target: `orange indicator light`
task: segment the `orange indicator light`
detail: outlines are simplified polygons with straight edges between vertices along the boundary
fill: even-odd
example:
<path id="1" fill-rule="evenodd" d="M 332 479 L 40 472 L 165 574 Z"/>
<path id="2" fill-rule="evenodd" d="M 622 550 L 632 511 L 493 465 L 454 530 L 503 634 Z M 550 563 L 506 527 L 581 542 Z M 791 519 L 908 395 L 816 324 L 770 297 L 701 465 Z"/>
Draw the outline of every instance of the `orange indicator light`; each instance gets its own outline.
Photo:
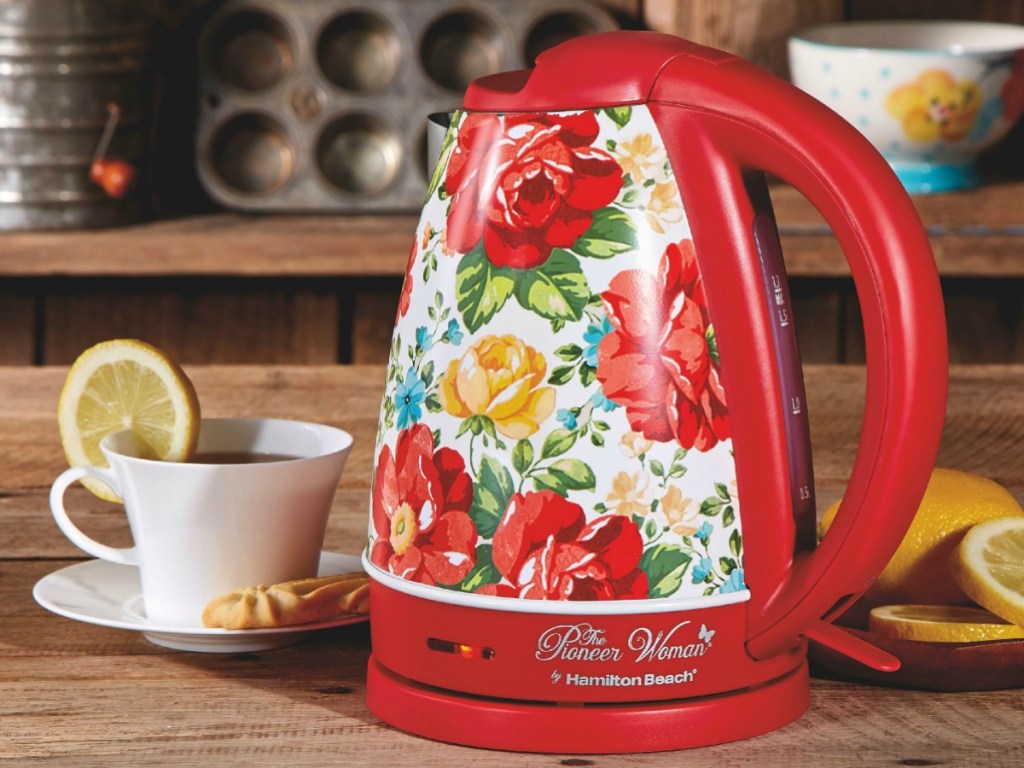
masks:
<path id="1" fill-rule="evenodd" d="M 494 658 L 495 654 L 494 649 L 487 647 L 449 641 L 433 638 L 428 638 L 427 645 L 431 650 L 448 653 L 458 656 L 465 659 L 477 659 L 490 660 Z"/>

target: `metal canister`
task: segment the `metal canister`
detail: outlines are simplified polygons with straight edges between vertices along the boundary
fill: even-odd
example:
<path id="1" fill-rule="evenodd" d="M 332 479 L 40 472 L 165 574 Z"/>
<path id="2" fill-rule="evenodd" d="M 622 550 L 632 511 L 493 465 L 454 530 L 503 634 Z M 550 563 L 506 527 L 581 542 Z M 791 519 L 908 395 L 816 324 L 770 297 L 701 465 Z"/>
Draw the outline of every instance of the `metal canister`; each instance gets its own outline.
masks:
<path id="1" fill-rule="evenodd" d="M 113 199 L 88 178 L 94 152 L 108 117 L 108 104 L 117 104 L 121 117 L 107 155 L 126 161 L 143 172 L 147 145 L 149 108 L 147 102 L 154 9 L 153 0 L 3 0 L 0 4 L 0 230 L 93 228 L 122 224 L 139 218 L 139 191 L 122 199 Z"/>

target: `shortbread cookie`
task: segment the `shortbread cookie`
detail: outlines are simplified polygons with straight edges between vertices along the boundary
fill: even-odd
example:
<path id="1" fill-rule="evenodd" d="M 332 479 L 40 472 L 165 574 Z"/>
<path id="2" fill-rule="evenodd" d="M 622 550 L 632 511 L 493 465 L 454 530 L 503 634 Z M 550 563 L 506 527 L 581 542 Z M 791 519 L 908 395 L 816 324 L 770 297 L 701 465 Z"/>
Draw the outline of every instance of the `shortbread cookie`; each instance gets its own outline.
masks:
<path id="1" fill-rule="evenodd" d="M 363 571 L 330 576 L 285 582 L 267 587 L 262 585 L 240 589 L 213 599 L 203 611 L 203 622 L 206 627 L 230 629 L 270 628 L 326 621 L 369 611 L 369 587 L 367 575 Z"/>

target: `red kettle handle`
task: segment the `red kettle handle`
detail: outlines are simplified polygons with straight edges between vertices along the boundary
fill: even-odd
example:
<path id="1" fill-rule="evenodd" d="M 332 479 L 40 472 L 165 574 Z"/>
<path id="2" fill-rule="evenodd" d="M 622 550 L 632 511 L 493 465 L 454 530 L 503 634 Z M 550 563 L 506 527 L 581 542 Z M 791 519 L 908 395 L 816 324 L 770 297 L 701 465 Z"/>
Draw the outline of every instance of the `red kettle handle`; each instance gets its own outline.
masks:
<path id="1" fill-rule="evenodd" d="M 725 62 L 684 55 L 673 59 L 663 70 L 651 94 L 652 107 L 665 115 L 677 105 L 686 116 L 675 124 L 713 156 L 704 166 L 743 196 L 741 174 L 756 169 L 780 177 L 806 196 L 830 224 L 850 265 L 863 315 L 867 364 L 867 388 L 861 438 L 849 483 L 835 521 L 817 548 L 794 559 L 788 575 L 752 615 L 747 650 L 756 658 L 766 658 L 792 647 L 801 635 L 831 617 L 869 586 L 899 544 L 920 502 L 937 454 L 946 403 L 948 364 L 944 311 L 939 281 L 928 240 L 911 200 L 882 157 L 859 132 L 820 103 L 785 82 L 735 58 Z M 703 150 L 696 145 L 689 150 L 690 157 Z"/>

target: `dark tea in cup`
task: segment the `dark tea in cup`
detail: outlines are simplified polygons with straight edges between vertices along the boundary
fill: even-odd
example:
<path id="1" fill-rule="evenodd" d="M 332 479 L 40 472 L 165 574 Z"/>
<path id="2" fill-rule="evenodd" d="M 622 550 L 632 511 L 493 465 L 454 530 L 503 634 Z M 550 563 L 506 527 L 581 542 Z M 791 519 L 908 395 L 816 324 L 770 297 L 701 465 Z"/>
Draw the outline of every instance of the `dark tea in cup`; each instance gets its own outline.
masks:
<path id="1" fill-rule="evenodd" d="M 219 465 L 240 464 L 254 464 L 296 460 L 303 457 L 295 455 L 272 453 L 241 451 L 202 451 L 195 454 L 189 459 L 187 463 L 200 464 L 215 464 Z"/>

